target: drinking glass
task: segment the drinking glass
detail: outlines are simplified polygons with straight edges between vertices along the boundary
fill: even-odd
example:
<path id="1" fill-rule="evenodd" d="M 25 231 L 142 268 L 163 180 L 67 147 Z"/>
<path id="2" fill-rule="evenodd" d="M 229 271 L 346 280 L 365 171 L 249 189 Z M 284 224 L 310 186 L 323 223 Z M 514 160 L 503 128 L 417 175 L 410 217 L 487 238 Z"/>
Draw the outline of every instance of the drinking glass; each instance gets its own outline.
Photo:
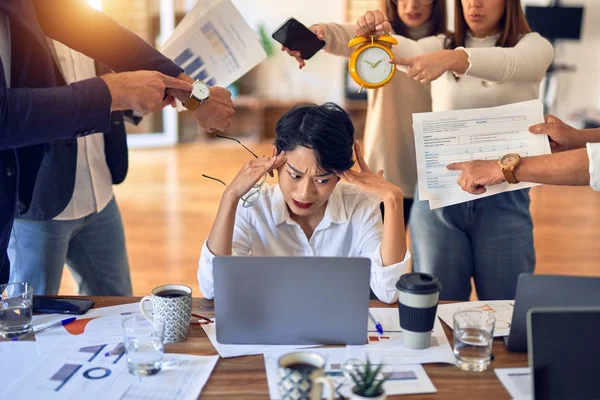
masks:
<path id="1" fill-rule="evenodd" d="M 454 340 L 454 354 L 457 360 L 458 367 L 466 371 L 484 371 L 489 367 L 491 360 L 491 352 L 493 340 L 493 334 L 495 322 L 495 317 L 491 314 L 487 312 L 476 310 L 464 310 L 454 314 L 454 328 L 453 332 Z"/>
<path id="2" fill-rule="evenodd" d="M 33 289 L 29 283 L 24 282 L 0 285 L 0 336 L 9 339 L 17 337 L 21 335 L 31 333 L 33 328 L 32 319 Z"/>
<path id="3" fill-rule="evenodd" d="M 124 343 L 127 356 L 128 369 L 131 374 L 138 376 L 148 376 L 158 374 L 161 370 L 163 365 L 164 349 L 163 345 L 164 337 L 164 324 L 158 323 L 154 325 L 148 321 L 142 315 L 137 315 L 128 318 L 123 321 L 122 325 L 124 336 Z"/>

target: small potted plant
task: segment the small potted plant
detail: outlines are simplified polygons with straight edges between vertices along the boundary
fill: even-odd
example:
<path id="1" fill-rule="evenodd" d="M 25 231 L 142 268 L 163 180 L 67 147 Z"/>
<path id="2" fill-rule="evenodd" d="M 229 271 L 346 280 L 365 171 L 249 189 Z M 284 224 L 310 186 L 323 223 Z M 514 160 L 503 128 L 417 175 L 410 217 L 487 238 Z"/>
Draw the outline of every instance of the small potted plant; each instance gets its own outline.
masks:
<path id="1" fill-rule="evenodd" d="M 387 378 L 387 377 L 380 374 L 384 364 L 372 364 L 367 357 L 366 363 L 364 364 L 355 366 L 352 371 L 349 371 L 349 375 L 353 382 L 352 395 L 351 399 L 356 400 L 374 400 L 384 400 L 386 397 L 383 385 Z"/>

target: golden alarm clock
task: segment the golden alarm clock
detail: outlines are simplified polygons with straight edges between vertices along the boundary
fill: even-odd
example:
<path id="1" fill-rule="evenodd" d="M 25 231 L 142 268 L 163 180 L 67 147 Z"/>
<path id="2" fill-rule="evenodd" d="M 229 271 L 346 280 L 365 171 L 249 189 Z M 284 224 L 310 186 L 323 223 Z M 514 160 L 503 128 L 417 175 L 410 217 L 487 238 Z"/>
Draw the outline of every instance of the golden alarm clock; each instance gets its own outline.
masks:
<path id="1" fill-rule="evenodd" d="M 394 58 L 394 54 L 389 47 L 398 44 L 397 40 L 388 34 L 377 37 L 373 36 L 368 37 L 364 36 L 358 36 L 349 41 L 348 46 L 349 48 L 357 46 L 351 54 L 348 65 L 350 75 L 357 84 L 361 86 L 359 92 L 364 88 L 372 89 L 381 87 L 387 84 L 393 77 L 396 69 L 393 64 L 388 63 L 387 59 Z"/>

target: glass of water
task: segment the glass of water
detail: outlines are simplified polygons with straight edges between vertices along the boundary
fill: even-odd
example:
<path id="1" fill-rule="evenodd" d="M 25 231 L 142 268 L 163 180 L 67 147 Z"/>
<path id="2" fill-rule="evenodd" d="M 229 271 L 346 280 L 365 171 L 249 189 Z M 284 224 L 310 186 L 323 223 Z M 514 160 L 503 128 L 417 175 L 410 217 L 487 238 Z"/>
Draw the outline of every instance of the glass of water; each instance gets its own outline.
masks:
<path id="1" fill-rule="evenodd" d="M 487 312 L 475 310 L 466 310 L 454 313 L 454 328 L 453 332 L 454 340 L 454 353 L 458 363 L 458 367 L 466 371 L 484 371 L 489 367 L 491 360 L 491 354 L 495 321 L 495 317 L 491 314 Z"/>
<path id="2" fill-rule="evenodd" d="M 22 282 L 20 283 L 12 283 L 0 285 L 0 336 L 8 339 L 17 337 L 21 335 L 31 333 L 33 329 L 32 320 L 32 309 L 33 289 L 30 283 Z"/>
<path id="3" fill-rule="evenodd" d="M 123 321 L 122 325 L 124 336 L 124 343 L 127 356 L 128 368 L 130 373 L 137 376 L 148 376 L 157 374 L 162 370 L 164 351 L 163 345 L 164 337 L 164 324 L 159 324 L 153 325 L 141 315 L 137 315 L 128 318 Z"/>

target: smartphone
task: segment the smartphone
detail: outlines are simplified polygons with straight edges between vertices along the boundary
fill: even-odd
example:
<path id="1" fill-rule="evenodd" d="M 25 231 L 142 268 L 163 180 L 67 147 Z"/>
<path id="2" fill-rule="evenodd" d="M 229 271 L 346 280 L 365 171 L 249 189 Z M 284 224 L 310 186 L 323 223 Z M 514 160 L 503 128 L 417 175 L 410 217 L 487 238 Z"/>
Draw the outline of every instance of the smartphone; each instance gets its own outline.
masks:
<path id="1" fill-rule="evenodd" d="M 325 46 L 326 42 L 320 39 L 304 25 L 291 16 L 279 27 L 273 32 L 272 37 L 281 44 L 293 51 L 300 51 L 302 58 L 306 60 L 311 58 L 316 53 Z"/>
<path id="2" fill-rule="evenodd" d="M 69 314 L 80 315 L 84 314 L 93 307 L 94 301 L 89 299 L 67 298 L 48 297 L 40 296 L 34 296 L 33 301 L 33 313 L 48 313 Z"/>

